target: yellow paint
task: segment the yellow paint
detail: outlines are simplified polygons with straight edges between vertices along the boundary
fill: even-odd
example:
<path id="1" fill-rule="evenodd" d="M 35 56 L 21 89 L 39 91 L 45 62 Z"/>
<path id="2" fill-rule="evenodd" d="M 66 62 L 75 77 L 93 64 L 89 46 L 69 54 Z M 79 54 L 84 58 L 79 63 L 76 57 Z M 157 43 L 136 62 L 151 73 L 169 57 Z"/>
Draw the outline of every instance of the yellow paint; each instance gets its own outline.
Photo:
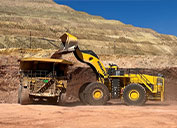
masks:
<path id="1" fill-rule="evenodd" d="M 97 100 L 102 98 L 103 96 L 103 92 L 99 89 L 95 89 L 97 90 L 94 90 L 92 94 L 94 99 L 98 99 Z"/>
<path id="2" fill-rule="evenodd" d="M 133 102 L 134 101 L 138 100 L 140 95 L 138 91 L 136 90 L 131 90 L 129 93 L 129 100 L 130 98 Z"/>
<path id="3" fill-rule="evenodd" d="M 59 63 L 68 64 L 72 64 L 72 62 L 62 59 L 57 59 L 43 58 L 23 58 L 19 61 L 24 62 L 22 61 L 27 61 L 40 62 L 48 62 Z"/>
<path id="4" fill-rule="evenodd" d="M 67 34 L 68 40 L 71 41 L 77 41 L 77 37 L 74 36 L 68 33 L 64 33 Z"/>

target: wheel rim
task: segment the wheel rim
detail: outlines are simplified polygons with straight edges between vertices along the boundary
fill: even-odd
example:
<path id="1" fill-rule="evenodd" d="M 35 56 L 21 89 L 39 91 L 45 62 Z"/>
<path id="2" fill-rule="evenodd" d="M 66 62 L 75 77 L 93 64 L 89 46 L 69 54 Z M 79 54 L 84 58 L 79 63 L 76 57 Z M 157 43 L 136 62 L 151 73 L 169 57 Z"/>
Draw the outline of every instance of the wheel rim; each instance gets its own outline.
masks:
<path id="1" fill-rule="evenodd" d="M 93 94 L 93 98 L 97 100 L 102 98 L 103 97 L 103 93 L 100 89 L 96 89 L 95 91 L 94 89 L 92 96 Z"/>
<path id="2" fill-rule="evenodd" d="M 138 100 L 140 95 L 139 96 L 139 92 L 136 90 L 131 90 L 129 93 L 129 98 L 134 101 Z"/>

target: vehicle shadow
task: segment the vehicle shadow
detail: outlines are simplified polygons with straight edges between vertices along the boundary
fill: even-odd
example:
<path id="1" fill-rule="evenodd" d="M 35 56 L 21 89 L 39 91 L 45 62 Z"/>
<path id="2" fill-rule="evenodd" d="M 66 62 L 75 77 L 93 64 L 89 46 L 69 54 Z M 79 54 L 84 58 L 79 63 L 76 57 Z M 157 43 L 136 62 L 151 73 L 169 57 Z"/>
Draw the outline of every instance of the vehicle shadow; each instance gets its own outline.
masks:
<path id="1" fill-rule="evenodd" d="M 46 102 L 35 102 L 28 105 L 46 105 L 57 106 L 66 107 L 70 107 L 85 106 L 92 106 L 90 105 L 86 105 L 79 101 L 72 101 L 74 102 L 69 101 L 64 104 L 53 104 Z M 167 106 L 171 105 L 169 103 L 161 102 L 150 102 L 152 101 L 148 102 L 145 104 L 141 106 Z M 115 102 L 109 101 L 107 104 L 103 105 L 92 105 L 95 106 L 129 106 L 124 103 L 120 101 L 117 102 L 113 101 Z M 140 105 L 139 107 L 141 107 Z"/>
<path id="2" fill-rule="evenodd" d="M 142 106 L 169 106 L 171 104 L 167 103 L 162 103 L 164 102 L 160 103 L 147 103 L 144 105 Z"/>
<path id="3" fill-rule="evenodd" d="M 79 101 L 75 101 L 73 102 L 69 102 L 64 105 L 61 105 L 65 107 L 69 107 L 84 106 L 88 106 L 90 105 L 85 105 Z M 125 104 L 126 103 L 120 102 L 108 102 L 107 104 L 103 105 L 92 105 L 95 106 L 129 106 Z M 148 102 L 145 104 L 141 106 L 168 106 L 171 104 L 165 103 L 157 102 L 159 103 L 153 102 Z M 140 105 L 139 107 L 141 107 Z"/>

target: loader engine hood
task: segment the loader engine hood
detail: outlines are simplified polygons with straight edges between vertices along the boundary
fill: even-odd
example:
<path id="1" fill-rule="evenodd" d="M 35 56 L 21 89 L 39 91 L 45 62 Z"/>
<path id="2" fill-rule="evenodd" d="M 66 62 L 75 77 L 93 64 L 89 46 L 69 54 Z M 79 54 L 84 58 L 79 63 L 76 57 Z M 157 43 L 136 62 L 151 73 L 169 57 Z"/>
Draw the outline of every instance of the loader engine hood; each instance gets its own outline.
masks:
<path id="1" fill-rule="evenodd" d="M 60 38 L 62 43 L 64 47 L 61 51 L 63 53 L 67 53 L 75 51 L 75 49 L 78 45 L 77 37 L 74 36 L 68 33 L 63 34 Z"/>

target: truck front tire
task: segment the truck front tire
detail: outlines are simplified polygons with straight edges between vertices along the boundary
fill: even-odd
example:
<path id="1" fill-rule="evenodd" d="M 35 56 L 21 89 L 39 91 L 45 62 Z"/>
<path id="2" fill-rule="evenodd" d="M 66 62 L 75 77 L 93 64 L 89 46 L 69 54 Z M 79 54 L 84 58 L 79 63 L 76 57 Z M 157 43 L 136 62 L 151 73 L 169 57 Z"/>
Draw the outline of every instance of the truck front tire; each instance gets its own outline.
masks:
<path id="1" fill-rule="evenodd" d="M 19 94 L 18 99 L 20 104 L 22 105 L 26 105 L 30 103 L 29 91 L 28 88 L 21 87 L 20 91 L 19 89 Z"/>

